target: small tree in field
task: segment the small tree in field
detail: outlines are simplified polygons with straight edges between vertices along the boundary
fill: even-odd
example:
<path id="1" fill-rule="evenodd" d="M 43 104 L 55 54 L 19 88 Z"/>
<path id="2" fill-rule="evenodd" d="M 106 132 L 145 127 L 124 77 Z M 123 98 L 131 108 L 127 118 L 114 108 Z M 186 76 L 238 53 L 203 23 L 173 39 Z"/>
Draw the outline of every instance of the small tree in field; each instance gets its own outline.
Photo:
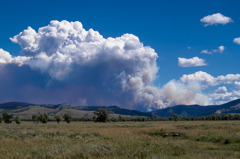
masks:
<path id="1" fill-rule="evenodd" d="M 43 123 L 47 123 L 49 118 L 47 114 L 45 112 L 44 114 L 40 114 L 37 118 L 37 120 Z"/>
<path id="2" fill-rule="evenodd" d="M 58 124 L 61 120 L 61 117 L 59 116 L 55 116 L 55 120 L 57 121 Z"/>
<path id="3" fill-rule="evenodd" d="M 32 120 L 33 122 L 37 122 L 38 115 L 37 114 L 33 114 L 35 115 L 32 115 Z"/>
<path id="4" fill-rule="evenodd" d="M 179 115 L 177 114 L 173 114 L 168 118 L 171 120 L 178 121 L 179 119 Z"/>
<path id="5" fill-rule="evenodd" d="M 120 122 L 123 121 L 123 118 L 120 114 L 118 119 Z"/>
<path id="6" fill-rule="evenodd" d="M 2 118 L 4 122 L 8 124 L 12 122 L 12 119 L 11 119 L 13 116 L 13 114 L 8 114 L 8 112 L 3 112 L 2 114 Z"/>
<path id="7" fill-rule="evenodd" d="M 96 118 L 96 122 L 106 122 L 108 120 L 109 114 L 107 110 L 108 109 L 103 109 L 99 108 L 95 113 L 94 111 L 94 115 L 98 116 Z"/>
<path id="8" fill-rule="evenodd" d="M 0 125 L 2 122 L 2 116 L 0 116 Z"/>
<path id="9" fill-rule="evenodd" d="M 64 120 L 68 123 L 70 123 L 72 119 L 72 116 L 69 114 L 64 114 L 63 119 L 64 117 Z"/>
<path id="10" fill-rule="evenodd" d="M 15 121 L 16 124 L 20 124 L 21 122 L 21 121 L 20 117 L 16 116 Z"/>

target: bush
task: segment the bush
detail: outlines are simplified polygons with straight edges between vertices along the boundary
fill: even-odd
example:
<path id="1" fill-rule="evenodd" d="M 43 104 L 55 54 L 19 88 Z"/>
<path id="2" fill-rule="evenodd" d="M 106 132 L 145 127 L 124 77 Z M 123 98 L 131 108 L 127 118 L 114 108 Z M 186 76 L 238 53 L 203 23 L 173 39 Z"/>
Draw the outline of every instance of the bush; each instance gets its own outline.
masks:
<path id="1" fill-rule="evenodd" d="M 45 113 L 44 114 L 40 114 L 37 118 L 37 121 L 39 121 L 43 123 L 47 123 L 49 119 L 48 115 Z"/>
<path id="2" fill-rule="evenodd" d="M 20 124 L 21 122 L 21 121 L 20 117 L 16 116 L 15 121 L 16 124 Z"/>
<path id="3" fill-rule="evenodd" d="M 68 123 L 70 123 L 72 119 L 72 116 L 69 114 L 64 114 L 63 119 L 64 117 L 64 120 Z"/>
<path id="4" fill-rule="evenodd" d="M 32 115 L 32 121 L 35 122 L 37 121 L 38 117 L 38 116 L 39 115 L 36 114 Z"/>
<path id="5" fill-rule="evenodd" d="M 12 114 L 8 114 L 8 112 L 3 112 L 2 114 L 2 118 L 4 122 L 8 124 L 12 122 L 12 119 L 13 115 Z"/>
<path id="6" fill-rule="evenodd" d="M 169 117 L 169 121 L 170 120 L 178 121 L 179 119 L 179 115 L 177 114 L 173 114 Z"/>
<path id="7" fill-rule="evenodd" d="M 100 109 L 100 108 L 95 112 L 93 113 L 97 116 L 95 121 L 98 122 L 106 122 L 107 121 L 109 116 L 109 111 L 108 113 L 107 109 Z"/>
<path id="8" fill-rule="evenodd" d="M 61 117 L 59 116 L 55 116 L 55 120 L 57 121 L 58 124 L 61 120 Z"/>

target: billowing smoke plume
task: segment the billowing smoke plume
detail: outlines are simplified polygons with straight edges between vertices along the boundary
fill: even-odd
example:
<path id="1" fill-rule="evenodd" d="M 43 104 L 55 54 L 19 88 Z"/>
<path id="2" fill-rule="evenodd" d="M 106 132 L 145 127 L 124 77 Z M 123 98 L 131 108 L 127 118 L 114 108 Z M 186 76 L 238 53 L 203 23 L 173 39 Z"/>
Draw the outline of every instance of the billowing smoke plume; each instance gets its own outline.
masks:
<path id="1" fill-rule="evenodd" d="M 7 52 L 0 50 L 0 75 L 6 77 L 0 80 L 1 94 L 0 101 L 21 100 L 37 103 L 66 103 L 82 105 L 118 105 L 127 108 L 144 110 L 148 110 L 162 108 L 176 104 L 193 104 L 198 103 L 203 104 L 207 104 L 199 90 L 198 85 L 187 86 L 176 81 L 170 81 L 162 90 L 152 85 L 158 71 L 158 67 L 156 61 L 158 57 L 157 53 L 151 47 L 145 46 L 139 41 L 139 38 L 131 34 L 125 34 L 120 37 L 112 38 L 105 38 L 93 29 L 85 30 L 80 22 L 56 21 L 51 21 L 48 26 L 40 28 L 37 32 L 30 27 L 12 38 L 11 41 L 20 45 L 22 49 L 20 53 L 24 56 L 13 57 Z"/>

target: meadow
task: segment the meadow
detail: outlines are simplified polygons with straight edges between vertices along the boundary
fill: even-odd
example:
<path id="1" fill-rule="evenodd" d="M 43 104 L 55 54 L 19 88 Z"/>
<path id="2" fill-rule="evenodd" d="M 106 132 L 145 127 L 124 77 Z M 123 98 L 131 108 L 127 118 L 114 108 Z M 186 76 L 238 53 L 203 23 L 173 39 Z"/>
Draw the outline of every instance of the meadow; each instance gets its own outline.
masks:
<path id="1" fill-rule="evenodd" d="M 29 158 L 57 158 L 61 159 L 74 158 L 79 159 L 83 158 L 90 159 L 94 158 L 115 159 L 167 159 L 171 158 L 186 159 L 203 159 L 240 158 L 240 121 L 158 121 L 156 122 L 111 122 L 105 123 L 83 122 L 72 122 L 69 124 L 62 121 L 59 125 L 55 122 L 48 122 L 47 124 L 28 122 L 23 122 L 19 125 L 15 124 L 0 124 L 0 159 L 20 158 L 22 159 Z"/>

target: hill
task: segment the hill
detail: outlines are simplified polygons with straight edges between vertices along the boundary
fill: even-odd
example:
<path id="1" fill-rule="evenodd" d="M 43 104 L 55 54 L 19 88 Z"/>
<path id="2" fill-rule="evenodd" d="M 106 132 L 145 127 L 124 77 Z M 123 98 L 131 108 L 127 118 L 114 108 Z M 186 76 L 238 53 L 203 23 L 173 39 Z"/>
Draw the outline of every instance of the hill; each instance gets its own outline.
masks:
<path id="1" fill-rule="evenodd" d="M 28 103 L 16 102 L 12 102 L 4 103 L 0 104 L 0 112 L 8 111 L 8 112 L 26 119 L 31 118 L 32 114 L 46 113 L 52 117 L 56 115 L 60 115 L 61 116 L 67 113 L 71 114 L 74 118 L 81 118 L 83 117 L 88 118 L 92 118 L 95 111 L 99 108 L 103 108 L 108 110 L 110 114 L 110 117 L 117 117 L 121 115 L 125 117 L 141 116 L 152 117 L 152 116 L 159 117 L 168 117 L 172 114 L 178 114 L 182 117 L 195 117 L 212 115 L 216 114 L 217 115 L 232 113 L 230 114 L 240 113 L 240 99 L 220 105 L 203 106 L 195 105 L 179 105 L 162 109 L 157 110 L 149 112 L 143 112 L 135 110 L 130 110 L 126 109 L 116 106 L 79 106 L 64 104 L 50 105 L 52 104 L 42 105 L 32 104 Z"/>
<path id="2" fill-rule="evenodd" d="M 168 117 L 172 114 L 179 114 L 181 118 L 182 117 L 195 117 L 213 115 L 215 114 L 218 115 L 232 113 L 240 113 L 240 99 L 238 99 L 233 101 L 220 105 L 202 106 L 196 105 L 179 105 L 172 107 L 170 107 L 163 109 L 156 110 L 152 112 L 156 116 L 164 117 Z"/>
<path id="3" fill-rule="evenodd" d="M 62 116 L 66 113 L 72 114 L 71 115 L 75 118 L 81 118 L 83 117 L 88 118 L 92 118 L 94 114 L 94 111 L 98 111 L 96 110 L 100 108 L 106 109 L 109 111 L 110 117 L 117 117 L 120 115 L 127 117 L 138 116 L 145 116 L 150 117 L 151 113 L 146 112 L 142 112 L 135 110 L 130 110 L 121 108 L 117 106 L 78 106 L 65 104 L 49 105 L 41 105 L 25 103 L 17 102 L 10 102 L 6 103 L 0 104 L 0 112 L 2 112 L 6 111 L 14 114 L 26 119 L 31 118 L 33 114 L 46 113 L 52 117 L 56 115 Z"/>

